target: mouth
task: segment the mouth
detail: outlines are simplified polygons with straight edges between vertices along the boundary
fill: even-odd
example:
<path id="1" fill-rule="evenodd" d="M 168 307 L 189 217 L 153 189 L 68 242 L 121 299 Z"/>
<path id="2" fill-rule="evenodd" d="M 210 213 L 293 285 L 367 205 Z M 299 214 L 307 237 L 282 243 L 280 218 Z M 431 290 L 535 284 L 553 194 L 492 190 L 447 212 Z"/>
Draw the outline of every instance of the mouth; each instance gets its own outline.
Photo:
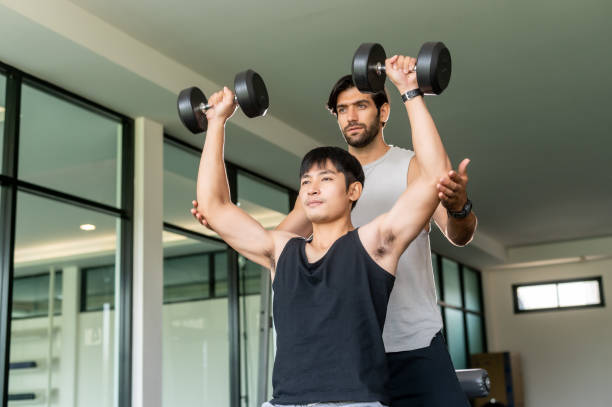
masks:
<path id="1" fill-rule="evenodd" d="M 358 131 L 364 128 L 362 127 L 364 126 L 351 126 L 346 129 L 346 132 L 351 132 Z"/>
<path id="2" fill-rule="evenodd" d="M 324 202 L 316 200 L 315 201 L 311 201 L 307 202 L 307 206 L 310 207 L 315 207 L 320 205 Z"/>

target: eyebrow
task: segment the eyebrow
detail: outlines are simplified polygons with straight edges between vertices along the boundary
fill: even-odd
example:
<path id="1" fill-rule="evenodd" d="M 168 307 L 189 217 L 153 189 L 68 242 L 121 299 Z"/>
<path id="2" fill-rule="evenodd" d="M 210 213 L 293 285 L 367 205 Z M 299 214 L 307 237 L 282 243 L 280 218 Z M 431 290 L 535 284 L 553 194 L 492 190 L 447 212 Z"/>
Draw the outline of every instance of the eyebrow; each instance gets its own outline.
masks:
<path id="1" fill-rule="evenodd" d="M 329 170 L 330 169 L 326 169 L 318 172 L 317 175 L 332 174 L 337 174 L 337 171 Z M 311 178 L 312 176 L 307 173 L 303 175 L 302 178 Z"/>
<path id="2" fill-rule="evenodd" d="M 344 107 L 348 107 L 346 106 L 353 104 L 351 105 L 356 105 L 362 103 L 366 103 L 366 105 L 369 101 L 366 99 L 362 99 L 357 101 L 356 101 L 350 104 L 339 104 L 338 103 L 337 108 Z"/>

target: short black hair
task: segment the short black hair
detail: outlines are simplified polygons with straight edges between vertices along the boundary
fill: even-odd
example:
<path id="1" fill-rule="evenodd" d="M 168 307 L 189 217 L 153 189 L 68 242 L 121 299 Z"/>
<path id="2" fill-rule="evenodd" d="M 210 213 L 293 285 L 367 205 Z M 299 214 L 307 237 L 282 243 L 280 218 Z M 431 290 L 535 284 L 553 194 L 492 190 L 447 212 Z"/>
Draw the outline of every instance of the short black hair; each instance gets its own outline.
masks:
<path id="1" fill-rule="evenodd" d="M 328 146 L 324 147 L 318 147 L 311 150 L 303 157 L 300 169 L 300 178 L 314 166 L 325 166 L 328 160 L 333 164 L 336 170 L 344 174 L 347 189 L 354 182 L 359 182 L 363 185 L 365 180 L 365 176 L 361 165 L 357 159 L 347 151 L 339 147 Z M 351 205 L 354 208 L 356 201 Z"/>
<path id="2" fill-rule="evenodd" d="M 337 102 L 339 94 L 344 91 L 351 88 L 356 87 L 356 86 L 353 80 L 352 75 L 345 75 L 339 79 L 333 87 L 329 96 L 326 107 L 332 114 L 337 115 Z M 382 105 L 389 102 L 388 96 L 385 88 L 382 90 L 371 95 L 379 113 Z"/>

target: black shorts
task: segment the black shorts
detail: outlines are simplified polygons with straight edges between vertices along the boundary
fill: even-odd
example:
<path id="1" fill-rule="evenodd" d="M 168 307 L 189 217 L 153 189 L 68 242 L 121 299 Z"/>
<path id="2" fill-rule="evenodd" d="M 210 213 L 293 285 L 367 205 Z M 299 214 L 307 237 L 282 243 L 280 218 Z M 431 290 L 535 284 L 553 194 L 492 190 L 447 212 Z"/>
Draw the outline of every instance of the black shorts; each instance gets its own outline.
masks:
<path id="1" fill-rule="evenodd" d="M 431 341 L 430 346 L 410 351 L 387 353 L 387 358 L 390 376 L 388 391 L 391 398 L 391 407 L 465 407 L 470 405 L 460 386 L 449 354 L 446 348 L 444 338 L 440 332 Z"/>

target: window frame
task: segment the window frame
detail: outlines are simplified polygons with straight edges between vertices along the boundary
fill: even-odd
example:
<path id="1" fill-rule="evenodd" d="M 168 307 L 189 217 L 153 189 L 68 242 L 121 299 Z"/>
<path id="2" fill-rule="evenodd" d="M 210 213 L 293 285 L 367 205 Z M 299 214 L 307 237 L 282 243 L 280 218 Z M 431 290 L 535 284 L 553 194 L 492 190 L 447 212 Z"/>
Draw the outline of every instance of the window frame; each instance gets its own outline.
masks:
<path id="1" fill-rule="evenodd" d="M 605 307 L 605 301 L 602 275 L 598 276 L 595 276 L 567 279 L 560 279 L 534 282 L 524 283 L 516 283 L 512 285 L 513 305 L 514 314 L 521 314 L 530 313 L 572 310 L 595 308 L 601 308 Z M 540 285 L 549 285 L 554 284 L 558 290 L 558 285 L 563 283 L 580 282 L 589 282 L 595 280 L 598 284 L 600 298 L 600 302 L 597 304 L 592 304 L 573 306 L 562 307 L 562 306 L 543 308 L 524 310 L 519 309 L 519 302 L 517 293 L 519 288 Z"/>
<path id="2" fill-rule="evenodd" d="M 127 116 L 107 108 L 93 101 L 15 68 L 0 61 L 0 70 L 6 77 L 4 140 L 0 153 L 3 157 L 0 175 L 2 216 L 0 216 L 0 252 L 4 253 L 0 261 L 0 401 L 4 407 L 9 397 L 8 386 L 13 292 L 15 235 L 16 227 L 17 192 L 23 192 L 62 203 L 113 216 L 121 221 L 117 235 L 119 243 L 116 248 L 121 252 L 116 265 L 119 269 L 119 292 L 117 292 L 120 313 L 116 316 L 118 327 L 116 348 L 119 356 L 115 379 L 117 384 L 115 400 L 118 407 L 127 407 L 131 405 L 132 372 L 131 368 L 132 340 L 132 320 L 133 212 L 134 140 L 134 121 Z M 113 119 L 122 125 L 121 158 L 121 207 L 115 207 L 21 180 L 18 173 L 21 94 L 23 84 L 28 85 L 59 99 L 79 106 L 102 116 Z"/>

